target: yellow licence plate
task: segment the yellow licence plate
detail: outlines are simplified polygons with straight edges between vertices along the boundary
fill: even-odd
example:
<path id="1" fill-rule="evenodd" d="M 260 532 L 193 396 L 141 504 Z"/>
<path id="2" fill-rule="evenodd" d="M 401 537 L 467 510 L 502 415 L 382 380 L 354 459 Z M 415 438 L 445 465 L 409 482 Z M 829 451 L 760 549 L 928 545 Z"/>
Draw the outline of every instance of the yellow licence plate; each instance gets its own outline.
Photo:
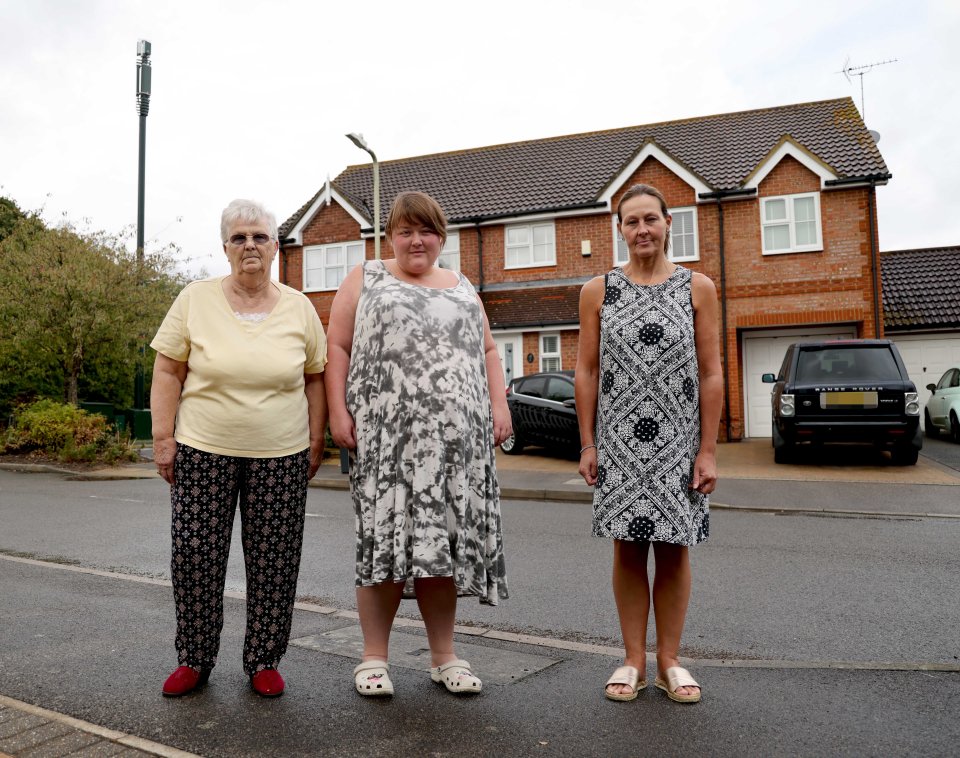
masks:
<path id="1" fill-rule="evenodd" d="M 833 392 L 820 392 L 820 404 L 822 409 L 831 408 L 846 407 L 865 408 L 869 409 L 878 407 L 878 393 L 875 391 L 837 391 Z"/>

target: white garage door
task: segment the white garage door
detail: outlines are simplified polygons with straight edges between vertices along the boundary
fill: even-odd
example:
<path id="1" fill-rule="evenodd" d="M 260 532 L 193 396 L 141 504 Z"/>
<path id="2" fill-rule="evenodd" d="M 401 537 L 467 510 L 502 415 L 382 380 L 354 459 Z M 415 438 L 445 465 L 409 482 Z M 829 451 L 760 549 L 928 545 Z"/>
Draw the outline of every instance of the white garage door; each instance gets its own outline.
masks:
<path id="1" fill-rule="evenodd" d="M 787 349 L 795 341 L 822 341 L 855 338 L 855 326 L 769 331 L 747 332 L 743 334 L 744 365 L 742 374 L 745 417 L 744 429 L 746 437 L 770 437 L 772 425 L 771 406 L 770 400 L 772 385 L 763 383 L 761 378 L 764 373 L 778 373 Z"/>
<path id="2" fill-rule="evenodd" d="M 947 369 L 954 366 L 960 366 L 960 335 L 951 334 L 949 335 L 929 335 L 889 336 L 896 344 L 905 364 L 911 379 L 916 385 L 920 394 L 921 406 L 925 407 L 931 393 L 926 389 L 926 385 L 931 383 L 936 384 Z"/>

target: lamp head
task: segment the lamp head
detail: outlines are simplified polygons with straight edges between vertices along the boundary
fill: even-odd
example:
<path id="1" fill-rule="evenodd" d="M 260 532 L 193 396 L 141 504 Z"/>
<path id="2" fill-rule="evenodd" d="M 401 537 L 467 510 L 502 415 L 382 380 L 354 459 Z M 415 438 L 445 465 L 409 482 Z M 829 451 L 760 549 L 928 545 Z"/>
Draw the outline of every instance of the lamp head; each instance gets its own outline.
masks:
<path id="1" fill-rule="evenodd" d="M 352 141 L 355 146 L 361 149 L 369 152 L 369 149 L 364 139 L 362 134 L 356 133 L 350 133 L 345 136 Z"/>

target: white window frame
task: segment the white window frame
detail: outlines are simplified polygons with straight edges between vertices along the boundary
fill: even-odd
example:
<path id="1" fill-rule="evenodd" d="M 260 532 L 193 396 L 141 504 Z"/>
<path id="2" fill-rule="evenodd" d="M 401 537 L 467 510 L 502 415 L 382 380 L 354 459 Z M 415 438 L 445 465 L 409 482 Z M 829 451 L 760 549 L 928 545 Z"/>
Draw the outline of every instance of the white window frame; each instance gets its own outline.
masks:
<path id="1" fill-rule="evenodd" d="M 554 220 L 541 223 L 515 224 L 504 227 L 504 268 L 508 270 L 512 269 L 535 268 L 556 265 L 556 236 Z M 547 229 L 549 232 L 550 256 L 549 260 L 534 261 L 534 242 L 535 230 Z M 510 232 L 521 229 L 527 229 L 529 241 L 524 244 L 515 243 L 511 244 L 509 240 Z M 510 263 L 511 251 L 516 256 L 523 259 L 517 262 Z"/>
<path id="2" fill-rule="evenodd" d="M 813 192 L 767 197 L 761 197 L 759 206 L 761 229 L 761 237 L 762 255 L 786 254 L 800 252 L 814 252 L 823 250 L 822 219 L 820 205 L 820 192 Z M 794 209 L 796 200 L 812 198 L 814 209 L 814 221 L 817 238 L 815 242 L 801 245 L 796 243 L 796 221 Z M 787 226 L 789 231 L 789 248 L 767 249 L 766 229 L 777 226 Z M 786 210 L 786 218 L 766 221 L 766 209 L 768 204 L 776 201 L 784 201 Z"/>
<path id="3" fill-rule="evenodd" d="M 558 371 L 562 370 L 562 338 L 560 332 L 542 332 L 540 335 L 540 371 Z M 552 338 L 556 338 L 556 351 L 547 351 L 546 346 L 546 341 Z M 557 364 L 556 368 L 549 368 L 545 366 L 545 360 L 556 358 Z"/>
<path id="4" fill-rule="evenodd" d="M 303 276 L 304 292 L 323 291 L 334 291 L 338 289 L 343 280 L 353 267 L 363 261 L 365 256 L 365 243 L 361 239 L 320 245 L 306 246 L 303 251 Z M 343 264 L 332 266 L 325 265 L 325 257 L 335 248 L 343 248 L 346 259 Z M 327 274 L 329 269 L 343 269 L 336 286 L 326 286 Z M 319 271 L 318 278 L 319 284 L 308 285 L 310 271 Z M 351 254 L 360 256 L 352 263 L 350 261 Z M 349 249 L 353 247 L 353 252 Z"/>
<path id="5" fill-rule="evenodd" d="M 460 233 L 457 231 L 447 233 L 447 237 L 440 254 L 437 263 L 439 267 L 458 272 L 460 271 Z"/>
<path id="6" fill-rule="evenodd" d="M 625 241 L 617 228 L 618 222 L 616 212 L 611 216 L 613 231 L 613 265 L 617 267 L 625 265 L 629 259 L 629 252 Z"/>
<path id="7" fill-rule="evenodd" d="M 699 249 L 698 216 L 696 207 L 691 206 L 689 207 L 680 207 L 669 210 L 672 217 L 671 236 L 670 247 L 668 253 L 668 258 L 673 262 L 690 262 L 700 260 Z M 690 214 L 691 222 L 691 231 L 688 236 L 692 236 L 692 254 L 681 256 L 676 254 L 676 249 L 674 243 L 676 238 L 674 232 L 676 228 L 677 218 L 681 214 Z"/>
<path id="8" fill-rule="evenodd" d="M 669 213 L 673 216 L 675 224 L 677 215 L 689 213 L 691 217 L 693 244 L 693 254 L 688 256 L 676 256 L 673 243 L 674 237 L 671 233 L 671 244 L 668 253 L 668 259 L 673 262 L 691 262 L 700 260 L 699 249 L 699 239 L 697 206 L 672 208 Z M 611 217 L 612 221 L 614 261 L 613 266 L 623 266 L 629 261 L 629 254 L 626 244 L 617 229 L 617 217 L 615 213 Z"/>

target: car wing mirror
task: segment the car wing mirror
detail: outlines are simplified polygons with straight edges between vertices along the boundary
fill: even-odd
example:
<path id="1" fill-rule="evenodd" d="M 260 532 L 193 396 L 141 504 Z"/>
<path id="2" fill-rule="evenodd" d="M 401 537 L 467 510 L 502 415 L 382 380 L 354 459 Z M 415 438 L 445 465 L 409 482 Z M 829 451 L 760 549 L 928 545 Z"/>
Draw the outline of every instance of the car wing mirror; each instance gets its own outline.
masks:
<path id="1" fill-rule="evenodd" d="M 926 385 L 926 389 L 933 393 L 935 393 L 936 389 L 936 385 L 932 383 Z"/>
<path id="2" fill-rule="evenodd" d="M 776 383 L 776 375 L 772 373 L 764 373 L 761 378 L 763 383 Z"/>

